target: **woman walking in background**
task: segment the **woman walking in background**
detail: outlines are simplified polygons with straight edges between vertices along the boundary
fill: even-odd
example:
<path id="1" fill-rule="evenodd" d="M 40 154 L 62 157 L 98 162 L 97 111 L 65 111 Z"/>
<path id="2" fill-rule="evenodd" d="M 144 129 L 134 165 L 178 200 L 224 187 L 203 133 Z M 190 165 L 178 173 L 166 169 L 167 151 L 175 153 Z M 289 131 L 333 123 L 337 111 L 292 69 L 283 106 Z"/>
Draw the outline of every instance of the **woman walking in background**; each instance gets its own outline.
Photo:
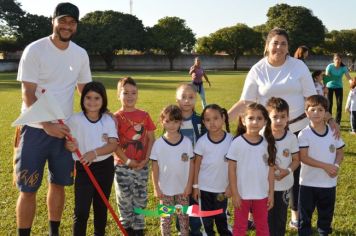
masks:
<path id="1" fill-rule="evenodd" d="M 192 78 L 192 82 L 196 90 L 199 94 L 201 98 L 202 102 L 202 106 L 204 110 L 205 107 L 206 105 L 205 90 L 204 92 L 203 82 L 202 78 L 204 77 L 206 81 L 209 85 L 210 88 L 211 86 L 211 84 L 205 72 L 201 66 L 201 62 L 199 57 L 196 57 L 194 63 L 194 64 L 190 69 L 189 74 L 190 74 Z"/>
<path id="2" fill-rule="evenodd" d="M 342 58 L 340 54 L 339 53 L 335 53 L 333 59 L 333 63 L 329 64 L 326 68 L 325 74 L 327 78 L 323 81 L 326 82 L 326 86 L 328 89 L 329 112 L 331 114 L 332 114 L 333 102 L 333 94 L 335 94 L 337 109 L 335 118 L 337 123 L 340 124 L 341 120 L 342 111 L 343 93 L 343 85 L 342 78 L 344 74 L 349 81 L 350 85 L 352 80 L 352 79 L 348 71 L 348 69 L 346 65 L 342 62 Z"/>

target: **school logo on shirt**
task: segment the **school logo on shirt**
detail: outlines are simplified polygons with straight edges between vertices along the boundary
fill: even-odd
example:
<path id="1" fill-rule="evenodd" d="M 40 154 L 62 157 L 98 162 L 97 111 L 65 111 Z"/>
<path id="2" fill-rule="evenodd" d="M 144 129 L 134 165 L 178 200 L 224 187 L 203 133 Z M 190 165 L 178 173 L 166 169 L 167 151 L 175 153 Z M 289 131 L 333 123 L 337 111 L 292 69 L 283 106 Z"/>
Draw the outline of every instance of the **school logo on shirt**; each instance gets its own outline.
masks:
<path id="1" fill-rule="evenodd" d="M 108 141 L 108 134 L 107 133 L 103 133 L 102 136 L 102 141 L 107 143 Z"/>
<path id="2" fill-rule="evenodd" d="M 189 158 L 187 153 L 183 153 L 181 156 L 181 160 L 185 162 L 186 162 L 190 159 Z"/>
<path id="3" fill-rule="evenodd" d="M 335 144 L 331 144 L 329 147 L 329 151 L 332 153 L 334 153 L 336 149 L 334 145 Z"/>
<path id="4" fill-rule="evenodd" d="M 289 158 L 290 153 L 289 148 L 288 150 L 287 148 L 283 150 L 283 156 L 287 158 L 288 156 Z"/>

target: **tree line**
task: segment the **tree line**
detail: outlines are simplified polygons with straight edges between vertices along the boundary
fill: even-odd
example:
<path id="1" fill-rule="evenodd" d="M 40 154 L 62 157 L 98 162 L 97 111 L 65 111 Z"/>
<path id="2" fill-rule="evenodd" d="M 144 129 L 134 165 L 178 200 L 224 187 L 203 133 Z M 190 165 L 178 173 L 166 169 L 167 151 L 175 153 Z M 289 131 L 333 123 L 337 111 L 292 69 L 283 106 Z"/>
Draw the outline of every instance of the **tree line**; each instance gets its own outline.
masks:
<path id="1" fill-rule="evenodd" d="M 292 53 L 300 45 L 307 45 L 314 54 L 328 55 L 334 52 L 338 52 L 352 57 L 353 63 L 356 58 L 356 29 L 344 30 L 328 32 L 321 20 L 314 16 L 311 10 L 301 6 L 291 6 L 287 4 L 278 4 L 268 9 L 266 23 L 252 28 L 244 24 L 238 23 L 236 25 L 222 28 L 206 36 L 196 39 L 195 34 L 186 24 L 184 19 L 168 16 L 161 19 L 152 27 L 145 27 L 140 19 L 133 15 L 110 10 L 106 11 L 97 11 L 91 12 L 82 17 L 78 26 L 79 30 L 73 41 L 85 48 L 90 55 L 101 55 L 109 70 L 113 68 L 112 64 L 115 56 L 123 52 L 134 52 L 150 54 L 164 54 L 168 59 L 172 71 L 174 59 L 181 54 L 195 52 L 199 54 L 212 55 L 218 53 L 226 53 L 231 57 L 236 71 L 238 58 L 243 55 L 262 55 L 265 37 L 270 30 L 275 27 L 285 28 L 288 32 L 290 37 L 290 43 L 289 47 Z M 24 11 L 16 0 L 0 0 L 0 51 L 9 52 L 21 50 L 29 43 L 52 33 L 51 18 L 32 14 Z"/>

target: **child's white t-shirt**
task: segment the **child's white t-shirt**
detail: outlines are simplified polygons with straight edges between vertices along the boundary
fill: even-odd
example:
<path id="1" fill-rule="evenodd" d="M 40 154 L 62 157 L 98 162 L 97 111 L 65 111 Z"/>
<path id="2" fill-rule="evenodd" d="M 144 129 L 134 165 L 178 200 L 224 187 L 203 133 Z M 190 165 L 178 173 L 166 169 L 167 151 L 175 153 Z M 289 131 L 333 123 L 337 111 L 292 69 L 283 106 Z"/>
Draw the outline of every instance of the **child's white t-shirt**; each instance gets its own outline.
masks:
<path id="1" fill-rule="evenodd" d="M 352 89 L 350 89 L 349 93 L 347 98 L 346 107 L 350 109 L 350 111 L 356 111 L 356 88 Z"/>
<path id="2" fill-rule="evenodd" d="M 195 154 L 202 156 L 202 159 L 198 179 L 199 189 L 205 191 L 217 193 L 225 192 L 226 188 L 228 185 L 228 163 L 225 157 L 230 146 L 231 142 L 233 138 L 231 134 L 225 133 L 224 137 L 218 142 L 213 142 L 210 138 L 207 132 L 206 134 L 199 138 L 199 139 L 194 150 Z"/>
<path id="3" fill-rule="evenodd" d="M 269 169 L 268 162 L 267 164 L 268 154 L 267 149 L 268 145 L 265 139 L 262 136 L 261 139 L 258 143 L 251 143 L 246 140 L 242 135 L 240 135 L 232 141 L 226 157 L 230 160 L 236 161 L 237 167 L 236 171 L 237 177 L 237 188 L 241 198 L 246 200 L 249 199 L 263 199 L 268 197 L 269 187 L 268 177 Z"/>
<path id="4" fill-rule="evenodd" d="M 302 130 L 301 130 L 298 136 L 299 144 L 300 149 L 304 148 L 308 148 L 308 156 L 318 161 L 330 164 L 334 164 L 336 157 L 336 150 L 344 147 L 345 144 L 341 138 L 336 139 L 331 131 L 329 126 L 326 126 L 326 131 L 324 135 L 317 134 L 309 125 Z M 301 165 L 300 177 L 299 181 L 300 185 L 314 187 L 324 187 L 326 188 L 335 187 L 337 183 L 337 177 L 331 178 L 323 169 L 314 167 L 307 165 L 302 162 Z"/>
<path id="5" fill-rule="evenodd" d="M 164 195 L 172 196 L 184 193 L 185 187 L 187 186 L 189 175 L 190 161 L 193 157 L 193 151 L 192 144 L 189 138 L 181 135 L 181 139 L 178 143 L 174 144 L 169 143 L 167 140 L 161 137 L 154 142 L 151 152 L 150 159 L 158 162 L 159 170 L 159 180 L 158 180 L 160 189 Z"/>
<path id="6" fill-rule="evenodd" d="M 276 156 L 276 165 L 283 169 L 287 169 L 292 162 L 292 154 L 298 153 L 299 151 L 298 139 L 297 138 L 294 134 L 289 131 L 287 131 L 283 137 L 275 140 L 276 142 L 277 153 Z M 293 186 L 294 180 L 293 173 L 291 172 L 281 180 L 280 181 L 276 180 L 275 180 L 274 184 L 275 188 L 275 191 L 284 191 L 289 189 Z"/>
<path id="7" fill-rule="evenodd" d="M 104 113 L 100 119 L 95 122 L 88 120 L 88 119 L 83 112 L 79 112 L 72 115 L 66 122 L 69 127 L 71 131 L 72 136 L 78 141 L 78 147 L 81 153 L 84 154 L 95 149 L 103 146 L 107 144 L 109 138 L 118 138 L 117 132 L 114 120 L 109 115 Z M 99 156 L 93 162 L 98 162 L 106 159 L 112 155 L 111 153 L 105 155 Z M 73 153 L 73 160 L 80 160 L 75 153 Z"/>
<path id="8" fill-rule="evenodd" d="M 317 94 L 320 95 L 324 96 L 324 90 L 323 92 L 324 85 L 323 84 L 319 82 L 315 82 L 314 84 L 316 89 Z"/>

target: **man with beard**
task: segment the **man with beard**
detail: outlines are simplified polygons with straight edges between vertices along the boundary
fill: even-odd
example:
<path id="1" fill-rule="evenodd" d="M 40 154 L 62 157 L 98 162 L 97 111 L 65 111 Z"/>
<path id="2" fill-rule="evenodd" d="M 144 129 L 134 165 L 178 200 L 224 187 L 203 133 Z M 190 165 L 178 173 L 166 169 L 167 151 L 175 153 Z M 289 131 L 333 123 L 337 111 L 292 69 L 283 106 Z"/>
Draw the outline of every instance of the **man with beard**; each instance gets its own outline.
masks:
<path id="1" fill-rule="evenodd" d="M 89 64 L 89 59 L 86 51 L 71 41 L 72 36 L 76 33 L 79 16 L 79 9 L 71 3 L 59 3 L 55 9 L 52 20 L 53 32 L 50 36 L 37 40 L 26 47 L 21 58 L 19 66 L 17 80 L 22 82 L 22 112 L 26 111 L 38 98 L 43 90 L 50 92 L 58 101 L 67 119 L 73 113 L 73 99 L 75 86 L 80 94 L 84 85 L 92 80 Z M 64 137 L 70 133 L 69 127 L 53 121 L 32 124 L 27 124 L 21 127 L 19 141 L 15 159 L 16 175 L 16 182 L 20 192 L 16 209 L 18 235 L 30 235 L 36 208 L 36 194 L 41 184 L 46 161 L 48 161 L 48 186 L 47 201 L 49 225 L 49 235 L 53 236 L 57 235 L 64 206 L 65 195 L 64 186 L 73 184 L 73 169 L 74 165 L 71 153 L 64 148 Z"/>

